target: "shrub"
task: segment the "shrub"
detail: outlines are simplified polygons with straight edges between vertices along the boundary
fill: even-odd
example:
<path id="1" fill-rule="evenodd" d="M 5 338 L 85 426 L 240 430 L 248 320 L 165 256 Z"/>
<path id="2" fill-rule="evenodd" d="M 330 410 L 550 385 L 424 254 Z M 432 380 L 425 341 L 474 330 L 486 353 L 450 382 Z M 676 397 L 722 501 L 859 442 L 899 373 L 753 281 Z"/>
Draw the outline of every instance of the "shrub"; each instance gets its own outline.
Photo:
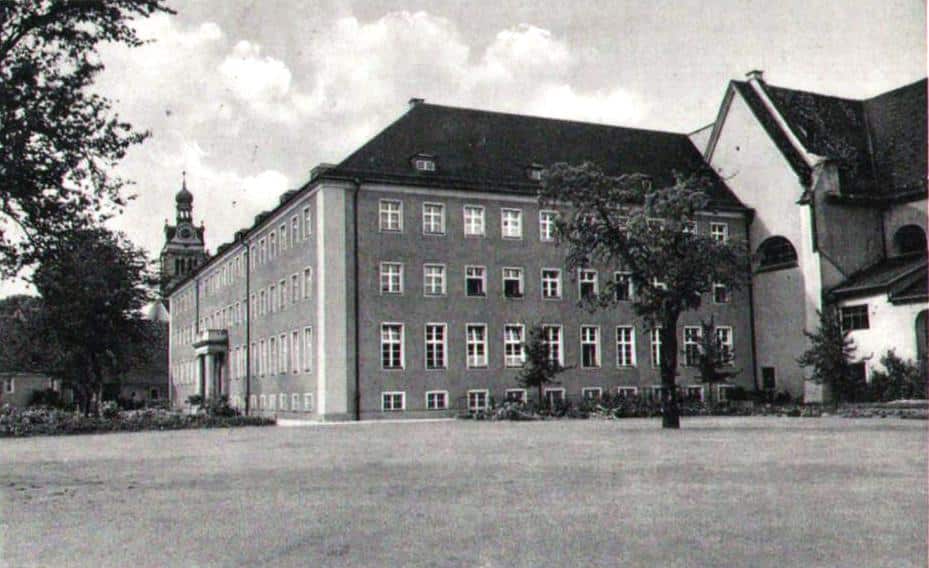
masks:
<path id="1" fill-rule="evenodd" d="M 905 360 L 896 355 L 895 351 L 891 349 L 879 360 L 886 371 L 875 370 L 872 374 L 871 382 L 867 388 L 869 401 L 882 402 L 901 399 L 927 399 L 927 378 L 921 372 L 918 365 L 910 360 Z"/>

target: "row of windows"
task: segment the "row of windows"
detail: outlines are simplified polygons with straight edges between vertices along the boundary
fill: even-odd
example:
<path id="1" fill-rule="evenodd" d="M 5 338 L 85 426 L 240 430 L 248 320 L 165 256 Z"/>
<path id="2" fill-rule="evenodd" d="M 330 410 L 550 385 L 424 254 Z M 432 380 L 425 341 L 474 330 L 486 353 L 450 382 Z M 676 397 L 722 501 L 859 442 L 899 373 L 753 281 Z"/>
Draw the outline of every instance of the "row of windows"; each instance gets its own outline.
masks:
<path id="1" fill-rule="evenodd" d="M 404 229 L 403 201 L 398 199 L 381 199 L 379 203 L 378 224 L 381 232 L 393 232 L 402 233 Z M 439 236 L 446 235 L 446 207 L 444 203 L 426 202 L 422 204 L 422 221 L 421 228 L 422 234 Z M 486 207 L 479 205 L 467 204 L 462 207 L 463 236 L 468 237 L 485 237 L 487 229 L 486 218 Z M 504 239 L 522 239 L 524 234 L 524 220 L 523 209 L 503 206 L 500 210 L 500 236 Z M 559 213 L 553 210 L 541 210 L 538 214 L 539 240 L 543 242 L 554 242 L 556 223 Z M 709 228 L 710 236 L 725 243 L 729 237 L 728 223 L 711 222 Z"/>
<path id="2" fill-rule="evenodd" d="M 381 262 L 379 268 L 379 288 L 381 294 L 403 294 L 405 290 L 404 264 L 400 262 Z M 423 296 L 446 296 L 447 282 L 447 268 L 445 264 L 425 263 L 423 267 Z M 465 287 L 465 295 L 469 297 L 487 297 L 487 270 L 485 266 L 466 265 L 464 269 Z M 525 293 L 524 269 L 520 267 L 503 267 L 501 271 L 503 296 L 509 298 L 522 298 Z M 562 270 L 557 268 L 542 268 L 540 272 L 540 287 L 541 297 L 545 299 L 562 299 Z M 594 269 L 577 269 L 578 296 L 582 298 L 592 298 L 598 296 L 600 287 L 598 271 Z M 635 292 L 630 272 L 615 272 L 612 289 L 617 301 L 631 301 L 634 297 Z M 730 302 L 729 287 L 718 283 L 713 286 L 713 301 L 720 304 Z"/>
<path id="3" fill-rule="evenodd" d="M 300 393 L 288 393 L 266 394 L 257 395 L 253 394 L 249 396 L 250 408 L 253 410 L 276 410 L 296 412 L 313 412 L 313 393 L 308 392 Z M 238 395 L 233 395 L 231 402 L 234 408 L 244 408 L 244 400 L 242 396 Z"/>
<path id="4" fill-rule="evenodd" d="M 280 254 L 286 251 L 288 247 L 295 248 L 298 243 L 308 240 L 312 233 L 312 218 L 310 206 L 305 206 L 302 210 L 302 215 L 296 213 L 290 218 L 290 230 L 286 222 L 281 223 L 277 229 L 271 229 L 266 236 L 258 237 L 257 242 L 250 245 L 250 253 L 252 261 L 251 268 L 253 272 L 256 267 L 271 261 Z"/>
<path id="5" fill-rule="evenodd" d="M 397 370 L 406 368 L 405 346 L 405 325 L 401 323 L 387 322 L 381 324 L 380 335 L 381 367 L 386 370 Z M 424 327 L 424 368 L 428 370 L 441 370 L 449 367 L 449 334 L 447 323 L 427 323 Z M 467 368 L 487 368 L 489 363 L 489 338 L 488 325 L 484 323 L 470 323 L 465 325 L 465 362 Z M 521 367 L 526 361 L 526 329 L 524 324 L 512 323 L 503 325 L 504 367 Z M 593 325 L 581 325 L 579 336 L 579 367 L 584 368 L 598 368 L 602 366 L 601 327 Z M 636 331 L 633 325 L 615 326 L 615 366 L 620 367 L 637 367 L 636 352 Z M 543 325 L 542 329 L 546 352 L 550 360 L 564 365 L 564 335 L 562 325 Z M 685 356 L 681 363 L 686 366 L 694 366 L 698 364 L 702 328 L 698 326 L 685 326 L 683 330 Z M 733 334 L 731 326 L 717 326 L 715 330 L 717 347 L 724 353 L 722 359 L 728 364 L 732 364 L 733 346 Z M 658 329 L 649 331 L 651 365 L 656 368 L 660 366 L 661 340 Z"/>
<path id="6" fill-rule="evenodd" d="M 382 412 L 403 411 L 407 409 L 407 396 L 405 391 L 383 391 L 381 395 L 381 408 Z M 469 389 L 466 394 L 467 409 L 471 411 L 481 411 L 491 407 L 490 389 Z M 423 409 L 428 410 L 446 410 L 450 408 L 449 393 L 443 390 L 425 391 Z M 554 404 L 564 401 L 566 396 L 566 389 L 559 387 L 545 387 L 543 394 L 548 404 Z M 681 388 L 682 393 L 687 399 L 704 400 L 707 386 L 703 385 L 686 385 Z M 505 400 L 509 402 L 525 402 L 529 399 L 527 390 L 522 388 L 513 388 L 505 390 Z M 581 396 L 586 400 L 597 400 L 603 396 L 604 389 L 600 385 L 581 388 Z M 655 384 L 654 386 L 643 387 L 642 394 L 647 399 L 658 399 L 666 388 Z M 615 388 L 616 395 L 625 398 L 639 395 L 639 386 L 620 386 Z M 728 399 L 728 392 L 735 385 L 716 385 L 719 400 L 724 401 Z"/>

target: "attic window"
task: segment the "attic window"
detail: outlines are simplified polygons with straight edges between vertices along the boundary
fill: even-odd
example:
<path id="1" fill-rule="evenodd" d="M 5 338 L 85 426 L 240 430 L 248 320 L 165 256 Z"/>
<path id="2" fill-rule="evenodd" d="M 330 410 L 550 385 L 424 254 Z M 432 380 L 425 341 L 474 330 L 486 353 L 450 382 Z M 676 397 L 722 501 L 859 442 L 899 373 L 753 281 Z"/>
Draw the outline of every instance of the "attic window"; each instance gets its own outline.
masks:
<path id="1" fill-rule="evenodd" d="M 436 171 L 436 166 L 434 156 L 418 155 L 413 158 L 413 166 L 417 171 L 426 172 L 432 172 Z"/>
<path id="2" fill-rule="evenodd" d="M 543 167 L 538 164 L 531 164 L 526 170 L 527 176 L 530 180 L 537 181 L 541 181 L 542 177 Z"/>

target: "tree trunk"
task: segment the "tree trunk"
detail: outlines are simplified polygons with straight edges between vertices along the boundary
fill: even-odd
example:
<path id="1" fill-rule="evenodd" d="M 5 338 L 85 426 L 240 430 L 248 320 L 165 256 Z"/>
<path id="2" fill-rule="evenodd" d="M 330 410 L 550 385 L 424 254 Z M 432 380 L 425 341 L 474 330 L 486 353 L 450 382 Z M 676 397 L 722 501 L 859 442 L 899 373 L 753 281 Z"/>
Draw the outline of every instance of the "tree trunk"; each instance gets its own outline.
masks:
<path id="1" fill-rule="evenodd" d="M 660 332 L 661 342 L 660 364 L 661 368 L 661 381 L 664 392 L 662 399 L 662 428 L 667 429 L 680 429 L 680 410 L 676 385 L 676 374 L 678 342 L 676 333 L 677 317 L 666 317 Z"/>

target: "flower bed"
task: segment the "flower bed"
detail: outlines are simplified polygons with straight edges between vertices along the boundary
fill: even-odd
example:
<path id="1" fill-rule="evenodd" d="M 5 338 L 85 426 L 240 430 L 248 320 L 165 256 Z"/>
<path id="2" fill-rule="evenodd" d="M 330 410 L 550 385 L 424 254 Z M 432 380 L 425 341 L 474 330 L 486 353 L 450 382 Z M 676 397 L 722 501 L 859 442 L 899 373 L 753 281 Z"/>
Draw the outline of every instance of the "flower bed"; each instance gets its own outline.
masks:
<path id="1" fill-rule="evenodd" d="M 17 409 L 6 405 L 0 409 L 0 437 L 19 437 L 41 435 L 58 435 L 157 430 L 173 430 L 203 428 L 220 428 L 275 425 L 275 420 L 270 418 L 247 416 L 219 416 L 207 414 L 186 414 L 179 412 L 153 408 L 138 410 L 106 412 L 99 416 L 88 416 L 78 413 L 56 409 L 40 408 Z"/>

